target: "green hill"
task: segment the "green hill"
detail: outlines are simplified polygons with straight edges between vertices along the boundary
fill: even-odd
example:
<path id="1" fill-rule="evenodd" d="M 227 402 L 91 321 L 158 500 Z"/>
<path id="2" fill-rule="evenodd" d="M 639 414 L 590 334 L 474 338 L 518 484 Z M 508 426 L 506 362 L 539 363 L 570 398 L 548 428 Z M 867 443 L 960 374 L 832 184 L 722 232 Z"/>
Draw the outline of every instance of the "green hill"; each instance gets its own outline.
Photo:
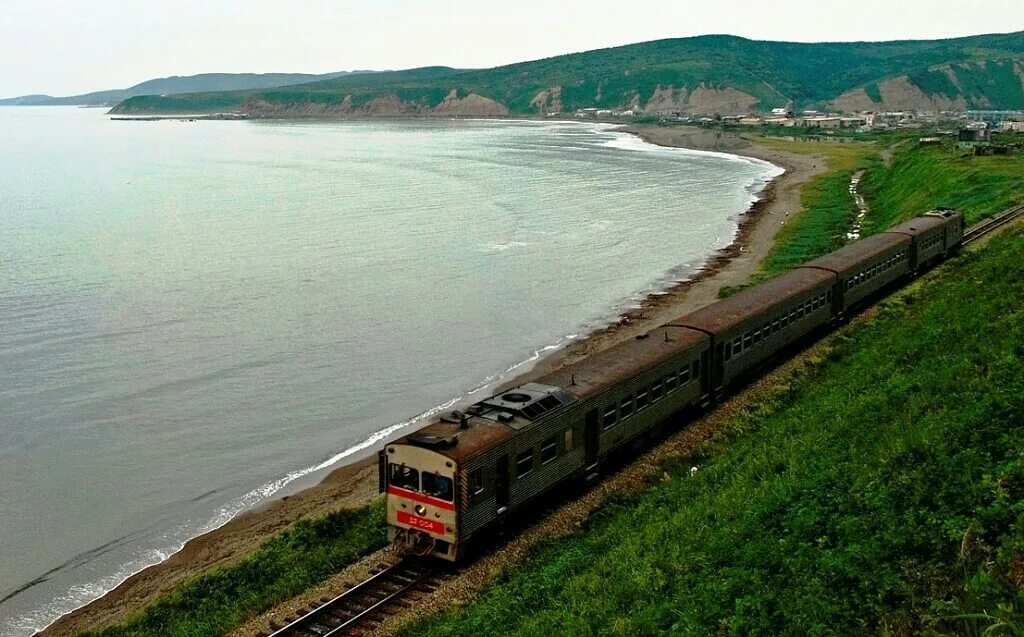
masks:
<path id="1" fill-rule="evenodd" d="M 260 89 L 312 82 L 365 71 L 343 71 L 324 74 L 282 73 L 208 73 L 189 76 L 174 76 L 149 80 L 125 89 L 116 89 L 93 92 L 76 96 L 56 97 L 48 95 L 30 95 L 0 100 L 0 105 L 27 106 L 52 105 L 95 105 L 116 104 L 132 96 L 172 94 L 218 91 L 234 91 L 252 89 Z"/>
<path id="2" fill-rule="evenodd" d="M 565 112 L 587 107 L 632 110 L 650 113 L 737 113 L 783 106 L 858 108 L 1024 108 L 1024 32 L 927 41 L 832 43 L 798 43 L 755 41 L 733 36 L 715 35 L 657 41 L 560 56 L 488 69 L 459 71 L 442 67 L 336 78 L 274 90 L 193 94 L 170 98 L 140 97 L 123 101 L 116 112 L 201 112 L 215 104 L 217 109 L 231 108 L 256 116 L 348 114 L 483 114 Z"/>

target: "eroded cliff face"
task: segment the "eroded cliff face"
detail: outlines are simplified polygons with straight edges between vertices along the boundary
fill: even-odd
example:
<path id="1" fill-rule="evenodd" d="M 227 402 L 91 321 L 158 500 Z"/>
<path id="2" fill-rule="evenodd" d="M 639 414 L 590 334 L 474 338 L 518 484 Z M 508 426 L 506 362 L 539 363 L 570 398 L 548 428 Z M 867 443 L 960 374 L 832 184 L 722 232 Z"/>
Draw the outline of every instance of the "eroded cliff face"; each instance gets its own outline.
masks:
<path id="1" fill-rule="evenodd" d="M 563 109 L 563 103 L 561 99 L 562 86 L 558 85 L 539 92 L 534 96 L 530 103 L 530 107 L 537 110 L 540 113 L 560 113 Z"/>
<path id="2" fill-rule="evenodd" d="M 876 102 L 871 99 L 864 88 L 859 88 L 840 95 L 833 103 L 833 108 L 843 112 L 866 111 L 895 111 L 912 110 L 931 111 L 954 110 L 965 110 L 968 105 L 962 94 L 954 100 L 943 94 L 929 95 L 911 82 L 907 76 L 905 75 L 880 82 L 878 86 L 881 102 Z M 952 70 L 947 68 L 942 71 L 952 75 Z M 953 84 L 959 88 L 959 82 Z"/>
<path id="3" fill-rule="evenodd" d="M 677 113 L 691 115 L 709 115 L 717 113 L 738 114 L 757 110 L 759 101 L 756 97 L 731 87 L 721 88 L 709 88 L 702 84 L 689 91 L 685 88 L 665 87 L 658 86 L 642 108 L 643 112 L 661 115 Z"/>
<path id="4" fill-rule="evenodd" d="M 242 111 L 252 118 L 279 117 L 347 117 L 436 115 L 457 116 L 477 116 L 481 117 L 507 115 L 509 111 L 504 105 L 491 99 L 472 93 L 460 98 L 454 88 L 440 104 L 430 105 L 402 100 L 392 94 L 376 97 L 363 104 L 356 105 L 351 95 L 346 95 L 341 102 L 323 103 L 309 101 L 283 104 L 256 98 L 243 104 Z"/>
<path id="5" fill-rule="evenodd" d="M 446 115 L 465 116 L 495 116 L 506 115 L 510 112 L 506 106 L 496 101 L 471 92 L 464 97 L 459 98 L 454 88 L 445 98 L 442 103 L 433 108 L 433 112 Z"/>

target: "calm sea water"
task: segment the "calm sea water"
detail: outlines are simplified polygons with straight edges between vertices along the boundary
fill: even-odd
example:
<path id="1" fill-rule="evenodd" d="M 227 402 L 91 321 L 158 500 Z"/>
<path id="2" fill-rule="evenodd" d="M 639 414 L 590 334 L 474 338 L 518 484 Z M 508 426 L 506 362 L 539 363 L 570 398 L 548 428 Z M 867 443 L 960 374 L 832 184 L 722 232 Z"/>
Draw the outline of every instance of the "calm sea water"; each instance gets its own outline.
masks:
<path id="1" fill-rule="evenodd" d="M 0 108 L 0 600 L 0 635 L 25 635 L 105 592 L 141 567 L 163 559 L 189 538 L 396 431 L 397 427 L 501 377 L 542 351 L 605 322 L 643 295 L 685 276 L 731 237 L 754 192 L 778 170 L 770 165 L 726 156 L 660 149 L 594 124 L 479 121 L 351 123 L 223 122 L 113 122 L 97 110 L 66 108 Z"/>

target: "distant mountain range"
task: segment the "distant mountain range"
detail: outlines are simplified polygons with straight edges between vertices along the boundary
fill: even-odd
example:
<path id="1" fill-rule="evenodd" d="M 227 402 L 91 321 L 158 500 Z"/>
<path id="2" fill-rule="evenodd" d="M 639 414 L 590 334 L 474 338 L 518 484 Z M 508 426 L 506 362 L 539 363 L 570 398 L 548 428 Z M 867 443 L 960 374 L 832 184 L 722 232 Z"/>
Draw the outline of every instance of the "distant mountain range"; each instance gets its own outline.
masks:
<path id="1" fill-rule="evenodd" d="M 437 114 L 466 116 L 568 112 L 588 106 L 653 114 L 737 114 L 776 107 L 823 108 L 838 110 L 946 110 L 973 108 L 1024 109 L 1024 32 L 927 41 L 832 43 L 800 43 L 757 41 L 725 35 L 670 39 L 579 53 L 482 70 L 459 70 L 443 67 L 343 76 L 290 86 L 128 98 L 114 109 L 117 113 L 196 113 L 231 110 L 254 117 Z"/>
<path id="2" fill-rule="evenodd" d="M 73 96 L 57 97 L 46 95 L 30 95 L 0 100 L 0 105 L 36 106 L 41 105 L 82 105 L 91 106 L 114 105 L 130 97 L 146 95 L 172 95 L 186 93 L 247 90 L 271 88 L 331 79 L 351 74 L 366 73 L 371 71 L 341 71 L 327 74 L 276 73 L 255 74 L 251 73 L 211 73 L 188 76 L 175 76 L 150 80 L 125 89 L 106 90 Z"/>

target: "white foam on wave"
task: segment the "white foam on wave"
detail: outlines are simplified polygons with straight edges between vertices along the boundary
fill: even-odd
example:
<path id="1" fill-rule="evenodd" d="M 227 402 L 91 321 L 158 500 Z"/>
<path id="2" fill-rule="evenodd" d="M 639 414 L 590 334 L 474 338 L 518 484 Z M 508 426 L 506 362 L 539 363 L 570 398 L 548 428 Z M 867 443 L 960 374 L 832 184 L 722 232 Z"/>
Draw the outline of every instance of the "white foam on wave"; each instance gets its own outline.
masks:
<path id="1" fill-rule="evenodd" d="M 514 248 L 530 246 L 529 242 L 517 241 L 510 241 L 503 243 L 491 243 L 483 244 L 482 247 L 483 251 L 488 252 L 503 252 Z"/>
<path id="2" fill-rule="evenodd" d="M 772 168 L 772 179 L 782 174 L 784 169 L 766 160 L 724 152 L 665 146 L 654 144 L 646 141 L 637 135 L 623 131 L 619 125 L 607 125 L 607 128 L 597 128 L 602 132 L 616 133 L 613 138 L 600 143 L 602 147 L 639 152 L 672 154 L 721 158 L 739 162 L 757 165 Z"/>

